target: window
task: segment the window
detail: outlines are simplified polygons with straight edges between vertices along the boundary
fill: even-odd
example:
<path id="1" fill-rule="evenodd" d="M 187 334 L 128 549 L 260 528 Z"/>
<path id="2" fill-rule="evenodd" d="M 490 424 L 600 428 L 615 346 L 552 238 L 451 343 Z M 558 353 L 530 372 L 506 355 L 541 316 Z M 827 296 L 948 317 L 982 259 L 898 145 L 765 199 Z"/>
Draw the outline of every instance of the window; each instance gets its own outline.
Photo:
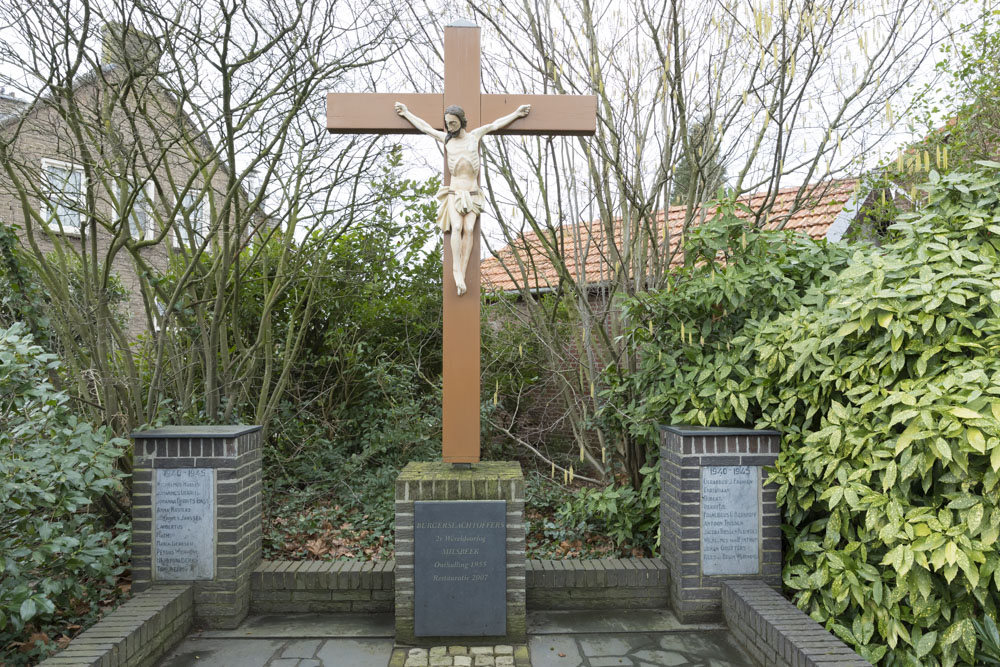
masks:
<path id="1" fill-rule="evenodd" d="M 152 204 L 154 190 L 152 181 L 140 187 L 123 180 L 115 183 L 115 208 L 119 216 L 127 215 L 127 220 L 129 237 L 134 240 L 150 240 L 155 238 L 155 233 Z M 135 192 L 134 199 L 131 195 Z"/>
<path id="2" fill-rule="evenodd" d="M 154 297 L 152 317 L 153 321 L 153 331 L 158 332 L 162 330 L 162 325 L 166 316 L 166 304 L 157 297 Z"/>
<path id="3" fill-rule="evenodd" d="M 83 211 L 85 210 L 85 180 L 82 166 L 51 160 L 42 160 L 42 175 L 45 192 L 42 209 L 49 227 L 64 233 L 79 234 L 82 226 Z"/>
<path id="4" fill-rule="evenodd" d="M 174 222 L 175 238 L 175 246 L 198 247 L 207 237 L 209 227 L 205 201 L 198 202 L 198 193 L 188 193 L 183 198 L 177 217 Z M 194 233 L 194 238 L 189 238 L 190 233 Z"/>

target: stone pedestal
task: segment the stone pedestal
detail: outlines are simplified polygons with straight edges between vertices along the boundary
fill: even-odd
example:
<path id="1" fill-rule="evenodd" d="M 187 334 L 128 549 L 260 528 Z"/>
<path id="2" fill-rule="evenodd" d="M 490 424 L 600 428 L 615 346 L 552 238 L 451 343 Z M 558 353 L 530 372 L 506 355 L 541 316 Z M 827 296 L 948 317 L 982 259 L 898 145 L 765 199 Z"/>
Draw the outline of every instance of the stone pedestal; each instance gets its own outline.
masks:
<path id="1" fill-rule="evenodd" d="M 410 462 L 399 476 L 395 490 L 396 534 L 395 622 L 397 644 L 434 646 L 461 643 L 490 644 L 523 644 L 525 640 L 525 570 L 524 479 L 518 462 L 480 462 L 463 469 L 444 462 Z"/>
<path id="2" fill-rule="evenodd" d="M 775 500 L 776 488 L 762 486 L 766 476 L 763 466 L 774 465 L 780 450 L 780 434 L 775 431 L 711 427 L 669 426 L 660 428 L 661 480 L 661 552 L 670 572 L 670 605 L 682 622 L 720 621 L 722 617 L 721 594 L 723 581 L 745 578 L 762 580 L 775 587 L 781 584 L 781 548 L 780 515 Z"/>
<path id="3" fill-rule="evenodd" d="M 176 426 L 135 433 L 133 465 L 133 520 L 132 559 L 133 591 L 140 592 L 158 583 L 194 583 L 195 623 L 203 627 L 235 628 L 250 610 L 250 576 L 261 560 L 261 459 L 259 426 Z"/>

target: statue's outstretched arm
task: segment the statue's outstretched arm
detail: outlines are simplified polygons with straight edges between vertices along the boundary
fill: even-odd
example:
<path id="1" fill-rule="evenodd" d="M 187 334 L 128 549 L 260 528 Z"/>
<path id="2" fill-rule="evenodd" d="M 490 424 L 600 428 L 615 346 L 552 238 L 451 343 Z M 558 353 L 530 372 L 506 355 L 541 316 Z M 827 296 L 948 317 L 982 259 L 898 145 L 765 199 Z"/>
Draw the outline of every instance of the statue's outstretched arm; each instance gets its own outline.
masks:
<path id="1" fill-rule="evenodd" d="M 443 143 L 446 137 L 446 133 L 442 131 L 437 130 L 424 120 L 411 113 L 404 104 L 398 102 L 394 104 L 397 113 L 413 125 L 417 130 L 434 138 Z"/>
<path id="2" fill-rule="evenodd" d="M 496 120 L 491 123 L 484 125 L 472 131 L 478 138 L 495 131 L 505 128 L 515 121 L 528 115 L 530 111 L 530 105 L 525 104 L 520 106 L 513 112 Z"/>

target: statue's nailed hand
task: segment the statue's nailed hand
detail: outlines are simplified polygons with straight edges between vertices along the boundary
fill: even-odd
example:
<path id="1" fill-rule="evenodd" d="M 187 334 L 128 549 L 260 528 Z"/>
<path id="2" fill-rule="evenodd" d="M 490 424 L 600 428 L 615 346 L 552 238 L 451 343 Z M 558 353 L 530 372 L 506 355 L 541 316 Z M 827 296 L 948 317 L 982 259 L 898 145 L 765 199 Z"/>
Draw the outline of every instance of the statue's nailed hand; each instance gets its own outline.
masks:
<path id="1" fill-rule="evenodd" d="M 527 116 L 530 111 L 530 105 L 526 104 L 518 107 L 516 112 L 518 116 L 522 118 Z"/>
<path id="2" fill-rule="evenodd" d="M 407 112 L 407 108 L 405 104 L 397 102 L 394 106 L 395 106 L 395 110 L 398 115 L 403 116 Z"/>

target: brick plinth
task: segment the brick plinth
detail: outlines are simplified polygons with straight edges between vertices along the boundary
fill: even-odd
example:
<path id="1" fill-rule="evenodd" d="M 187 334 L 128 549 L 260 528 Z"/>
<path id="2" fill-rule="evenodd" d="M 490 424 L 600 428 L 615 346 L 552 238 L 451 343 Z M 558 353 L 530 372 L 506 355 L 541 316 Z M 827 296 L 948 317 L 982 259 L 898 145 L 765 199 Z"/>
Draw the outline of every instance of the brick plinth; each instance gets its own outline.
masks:
<path id="1" fill-rule="evenodd" d="M 214 579 L 193 581 L 195 623 L 201 627 L 232 628 L 237 627 L 249 611 L 251 595 L 250 575 L 261 562 L 261 458 L 259 426 L 173 426 L 135 433 L 133 488 L 133 590 L 141 591 L 157 584 L 154 568 L 155 547 L 155 469 L 210 469 L 214 471 L 214 514 L 215 546 Z M 164 583 L 181 583 L 173 580 Z"/>
<path id="2" fill-rule="evenodd" d="M 766 472 L 762 467 L 774 464 L 780 451 L 780 434 L 775 431 L 712 427 L 669 426 L 660 428 L 661 478 L 661 552 L 670 572 L 669 596 L 672 609 L 683 622 L 719 621 L 722 617 L 721 595 L 723 580 L 758 579 L 772 585 L 780 585 L 781 565 L 780 513 L 777 508 L 774 488 L 765 486 Z M 710 575 L 702 573 L 702 469 L 711 466 L 750 466 L 760 468 L 758 572 L 739 576 L 730 574 Z"/>
<path id="3" fill-rule="evenodd" d="M 518 462 L 488 462 L 475 463 L 468 469 L 458 468 L 446 462 L 410 462 L 396 480 L 395 495 L 396 532 L 395 615 L 397 643 L 431 646 L 456 642 L 452 637 L 415 637 L 414 629 L 414 501 L 503 500 L 506 504 L 506 635 L 499 637 L 475 637 L 476 642 L 486 644 L 522 644 L 525 640 L 526 618 L 526 578 L 524 510 L 524 479 Z"/>

